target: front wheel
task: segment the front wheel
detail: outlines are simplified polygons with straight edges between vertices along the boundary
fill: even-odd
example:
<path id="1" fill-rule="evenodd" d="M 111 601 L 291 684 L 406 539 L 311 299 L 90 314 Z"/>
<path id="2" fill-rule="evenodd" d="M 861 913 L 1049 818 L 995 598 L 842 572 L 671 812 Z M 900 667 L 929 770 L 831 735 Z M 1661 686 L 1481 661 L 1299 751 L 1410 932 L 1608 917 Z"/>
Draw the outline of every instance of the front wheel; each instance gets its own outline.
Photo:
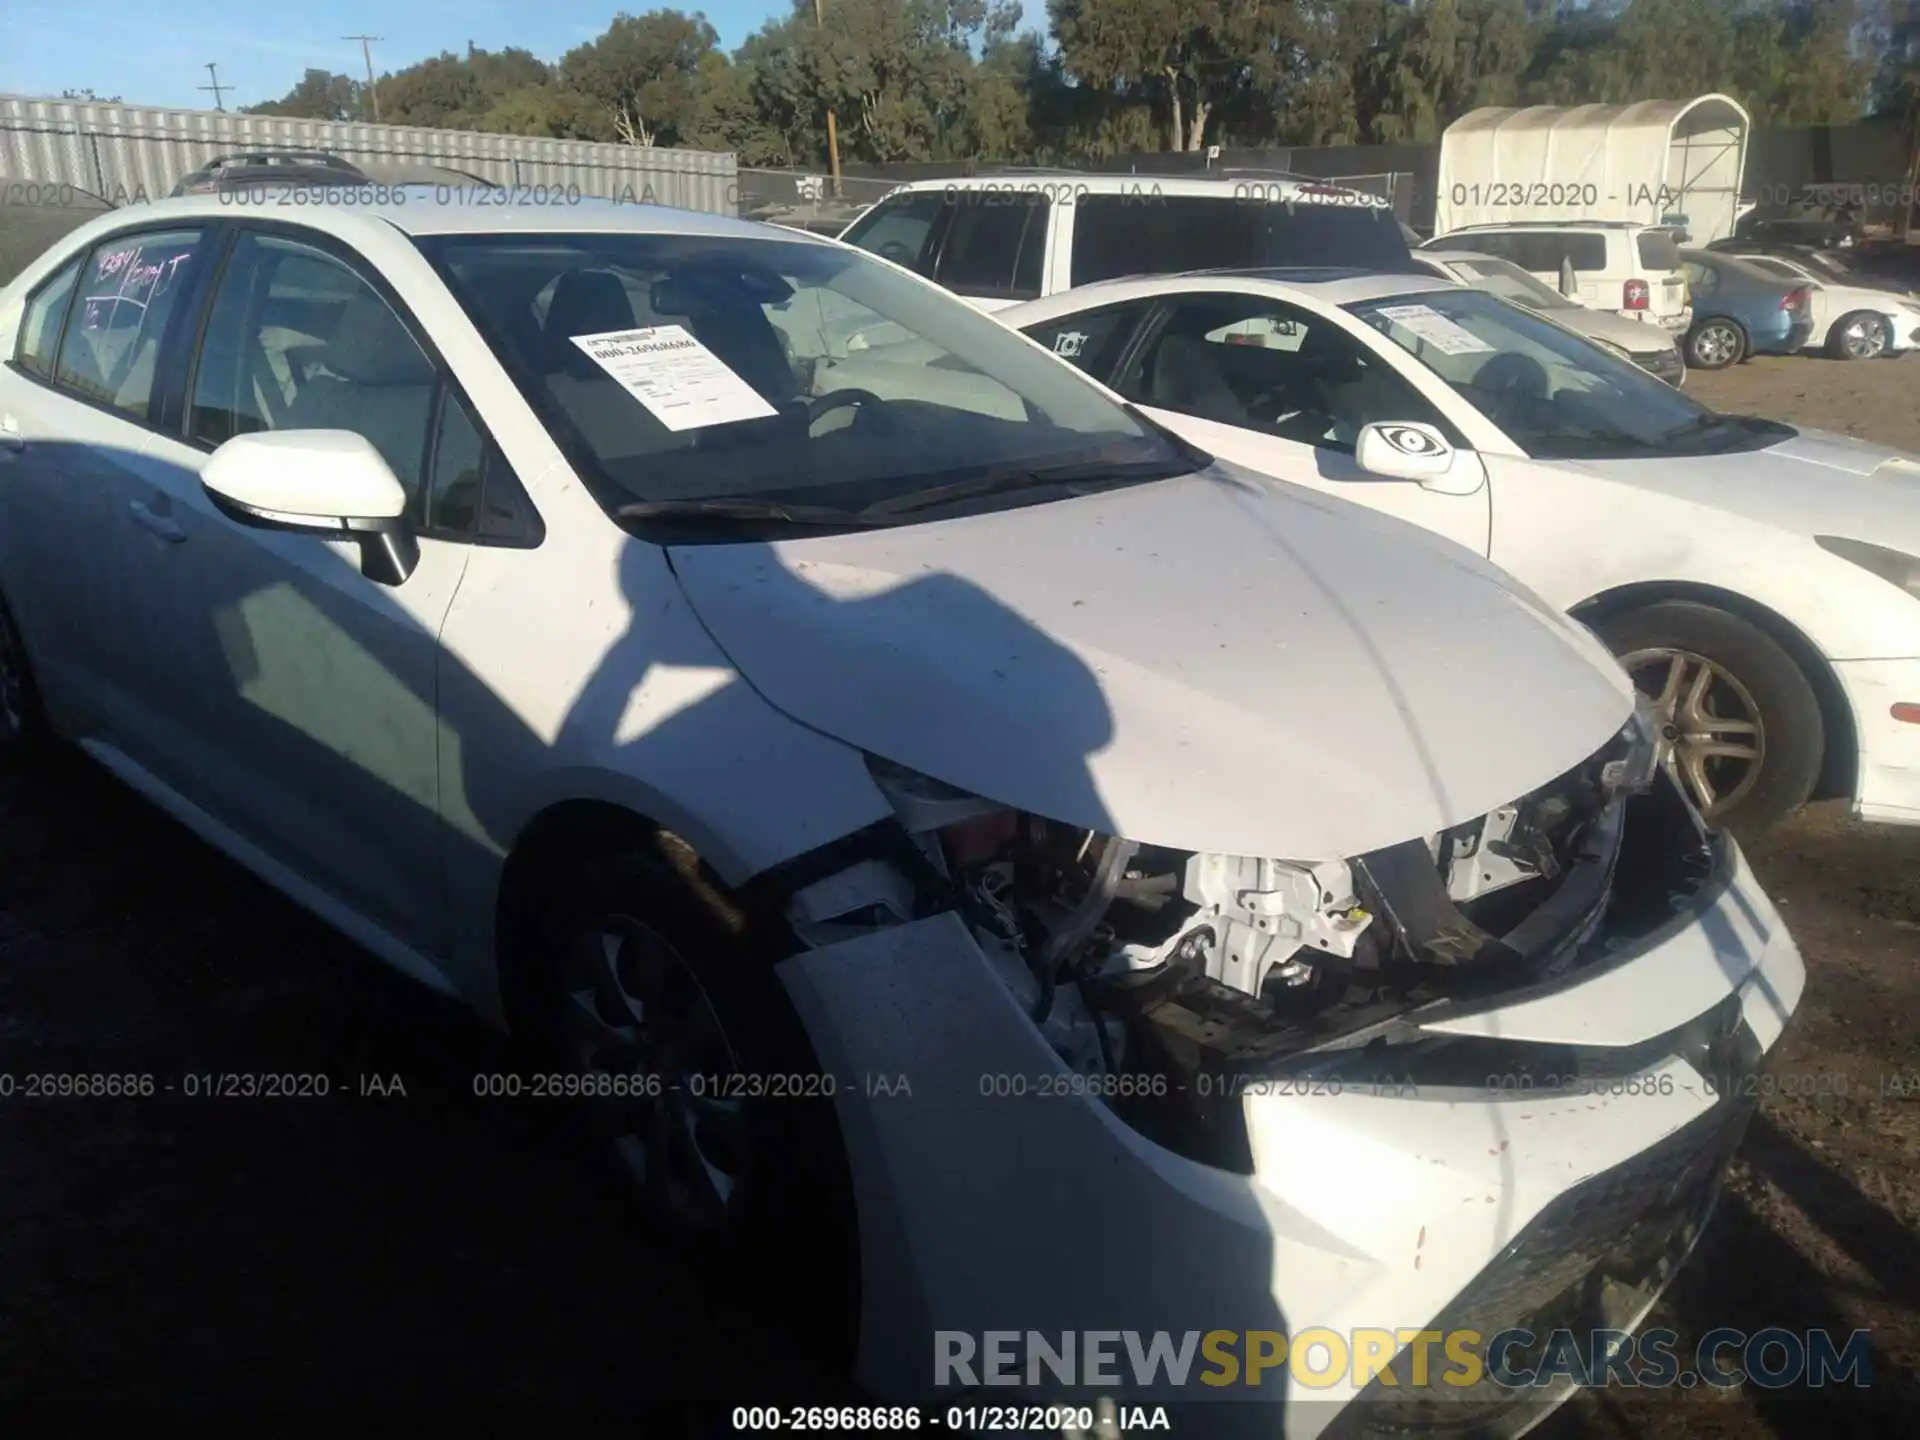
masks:
<path id="1" fill-rule="evenodd" d="M 1694 602 L 1665 601 L 1624 613 L 1594 627 L 1653 705 L 1662 760 L 1709 823 L 1745 834 L 1757 833 L 1804 805 L 1817 781 L 1824 756 L 1824 725 L 1817 698 L 1794 658 L 1765 632 L 1731 613 Z"/>
<path id="2" fill-rule="evenodd" d="M 625 849 L 594 855 L 555 878 L 529 937 L 539 993 L 527 1021 L 541 1073 L 565 1078 L 550 1086 L 592 1163 L 686 1253 L 728 1276 L 781 1273 L 780 1294 L 805 1298 L 804 1330 L 821 1361 L 850 1364 L 858 1289 L 858 1246 L 845 1156 L 836 1116 L 838 1082 L 823 1074 L 771 960 L 742 941 L 749 927 L 732 898 L 682 841 L 662 833 Z"/>
<path id="3" fill-rule="evenodd" d="M 1844 316 L 1833 326 L 1827 345 L 1828 353 L 1834 358 L 1853 361 L 1878 358 L 1889 350 L 1891 343 L 1890 331 L 1884 318 L 1870 312 L 1855 312 Z"/>
<path id="4" fill-rule="evenodd" d="M 1746 352 L 1746 338 L 1740 327 L 1731 321 L 1716 318 L 1699 323 L 1689 334 L 1686 344 L 1687 361 L 1692 367 L 1710 370 L 1724 369 L 1739 361 Z"/>

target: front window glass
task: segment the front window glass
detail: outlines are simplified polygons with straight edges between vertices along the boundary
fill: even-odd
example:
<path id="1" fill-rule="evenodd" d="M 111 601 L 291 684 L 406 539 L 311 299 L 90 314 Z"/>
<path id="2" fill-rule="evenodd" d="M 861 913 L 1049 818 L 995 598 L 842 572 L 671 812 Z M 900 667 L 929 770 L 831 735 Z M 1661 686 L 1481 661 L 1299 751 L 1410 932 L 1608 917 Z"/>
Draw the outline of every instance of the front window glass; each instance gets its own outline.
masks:
<path id="1" fill-rule="evenodd" d="M 919 191 L 884 200 L 852 224 L 841 236 L 845 241 L 908 268 L 920 268 L 931 235 L 942 214 L 945 195 L 936 191 Z"/>
<path id="2" fill-rule="evenodd" d="M 657 234 L 437 236 L 421 243 L 606 509 L 620 518 L 656 518 L 665 509 L 735 520 L 777 505 L 817 520 L 824 508 L 869 524 L 961 487 L 1057 494 L 1059 485 L 1164 477 L 1196 468 L 1197 457 L 968 304 L 849 249 L 808 242 Z"/>
<path id="3" fill-rule="evenodd" d="M 191 436 L 212 447 L 236 435 L 274 430 L 343 429 L 358 433 L 376 447 L 411 498 L 418 497 L 439 376 L 400 318 L 366 279 L 332 254 L 284 237 L 249 232 L 241 236 L 221 275 L 206 326 L 192 392 Z"/>
<path id="4" fill-rule="evenodd" d="M 1350 312 L 1413 355 L 1534 457 L 1568 459 L 1634 458 L 1714 453 L 1765 446 L 1793 433 L 1789 427 L 1745 417 L 1718 416 L 1633 364 L 1552 323 L 1484 292 L 1463 289 L 1393 297 L 1350 305 Z"/>
<path id="5" fill-rule="evenodd" d="M 1323 449 L 1351 452 L 1362 427 L 1375 422 L 1419 422 L 1438 425 L 1454 439 L 1450 425 L 1377 353 L 1332 321 L 1268 298 L 1238 294 L 1200 295 L 1171 304 L 1161 329 L 1114 381 L 1117 391 L 1141 403 Z"/>

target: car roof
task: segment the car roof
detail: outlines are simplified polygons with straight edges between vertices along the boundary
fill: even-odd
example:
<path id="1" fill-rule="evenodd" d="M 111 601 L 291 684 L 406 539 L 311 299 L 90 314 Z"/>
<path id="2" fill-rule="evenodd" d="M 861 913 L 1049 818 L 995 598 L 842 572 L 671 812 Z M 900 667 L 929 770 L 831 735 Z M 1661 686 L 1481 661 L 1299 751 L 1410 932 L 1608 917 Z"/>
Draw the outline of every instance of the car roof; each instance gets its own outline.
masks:
<path id="1" fill-rule="evenodd" d="M 1486 222 L 1457 227 L 1438 239 L 1447 239 L 1461 233 L 1509 230 L 1589 230 L 1612 231 L 1673 229 L 1677 227 L 1657 223 L 1620 220 L 1593 219 L 1570 221 L 1530 221 Z"/>
<path id="2" fill-rule="evenodd" d="M 408 235 L 491 234 L 643 233 L 780 240 L 795 243 L 838 243 L 784 228 L 655 203 L 587 197 L 567 204 L 511 205 L 468 203 L 482 187 L 418 185 L 387 187 L 403 193 L 404 199 L 377 204 L 326 202 L 285 210 L 269 203 L 259 210 L 264 218 L 325 223 L 329 219 L 349 226 L 357 217 L 382 220 Z M 138 207 L 140 219 L 166 220 L 216 216 L 229 220 L 248 217 L 249 206 L 235 204 L 232 195 L 202 194 L 173 198 Z M 341 187 L 350 198 L 352 187 Z"/>
<path id="3" fill-rule="evenodd" d="M 1019 189 L 1045 196 L 1065 189 L 1081 194 L 1145 195 L 1214 198 L 1226 200 L 1272 198 L 1296 191 L 1329 190 L 1348 192 L 1361 199 L 1371 208 L 1389 209 L 1388 199 L 1336 180 L 1248 171 L 1216 176 L 1198 176 L 1035 169 L 999 171 L 987 174 L 903 182 L 888 195 L 969 189 Z"/>

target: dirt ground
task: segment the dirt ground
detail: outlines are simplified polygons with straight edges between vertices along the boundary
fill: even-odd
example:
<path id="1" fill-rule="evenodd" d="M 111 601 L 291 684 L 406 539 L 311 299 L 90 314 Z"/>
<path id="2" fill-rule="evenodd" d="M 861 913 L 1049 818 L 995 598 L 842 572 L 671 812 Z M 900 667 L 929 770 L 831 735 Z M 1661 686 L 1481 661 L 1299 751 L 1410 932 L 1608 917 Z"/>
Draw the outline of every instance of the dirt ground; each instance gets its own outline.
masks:
<path id="1" fill-rule="evenodd" d="M 1866 362 L 1841 362 L 1805 352 L 1799 355 L 1761 357 L 1721 372 L 1690 371 L 1685 392 L 1717 410 L 1760 415 L 1837 432 L 1920 453 L 1920 353 Z"/>
<path id="2" fill-rule="evenodd" d="M 71 1417 L 97 1405 L 341 1414 L 371 1404 L 508 1428 L 562 1417 L 647 1434 L 720 1434 L 722 1407 L 838 1393 L 831 1378 L 806 1373 L 749 1288 L 714 1293 L 679 1253 L 631 1226 L 556 1150 L 535 1104 L 475 1100 L 470 1077 L 503 1064 L 501 1045 L 462 1014 L 385 971 L 79 760 L 61 757 L 30 772 L 0 772 L 0 1069 L 25 1073 L 152 1074 L 176 1090 L 146 1098 L 0 1099 L 0 1410 L 13 1418 L 38 1405 Z M 1782 1436 L 1920 1433 L 1920 831 L 1863 828 L 1828 805 L 1797 818 L 1752 851 L 1810 964 L 1808 992 L 1717 1218 L 1654 1319 L 1694 1338 L 1717 1326 L 1872 1332 L 1873 1385 L 1821 1392 L 1611 1391 L 1582 1397 L 1546 1427 L 1556 1437 Z M 1920 447 L 1920 360 L 1859 365 L 1786 358 L 1695 379 L 1693 392 L 1721 408 L 1755 411 Z M 191 1099 L 184 1077 L 224 1072 L 327 1075 L 326 1099 Z"/>

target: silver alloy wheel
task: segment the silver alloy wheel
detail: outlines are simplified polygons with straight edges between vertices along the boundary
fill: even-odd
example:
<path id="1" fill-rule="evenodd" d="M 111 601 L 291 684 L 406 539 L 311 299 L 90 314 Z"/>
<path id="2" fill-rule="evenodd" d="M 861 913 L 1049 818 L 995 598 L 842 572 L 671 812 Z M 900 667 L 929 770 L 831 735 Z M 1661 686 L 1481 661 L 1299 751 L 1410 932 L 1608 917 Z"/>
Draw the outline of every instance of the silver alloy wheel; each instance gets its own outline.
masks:
<path id="1" fill-rule="evenodd" d="M 1703 326 L 1694 339 L 1694 354 L 1705 366 L 1716 367 L 1731 363 L 1738 354 L 1741 342 L 1738 332 L 1727 323 L 1715 321 Z"/>
<path id="2" fill-rule="evenodd" d="M 25 731 L 27 724 L 26 680 L 24 660 L 11 624 L 5 618 L 0 618 L 0 741 L 17 740 Z"/>
<path id="3" fill-rule="evenodd" d="M 1859 360 L 1877 358 L 1887 347 L 1887 340 L 1885 322 L 1873 316 L 1855 316 L 1842 333 L 1841 344 L 1849 358 Z"/>
<path id="4" fill-rule="evenodd" d="M 720 1230 L 736 1216 L 750 1158 L 748 1117 L 738 1058 L 703 987 L 672 945 L 645 923 L 628 915 L 605 915 L 578 934 L 565 959 L 563 1033 L 568 1060 L 579 1079 L 582 1104 L 594 1107 L 595 1133 L 606 1140 L 637 1187 L 670 1217 L 694 1231 Z"/>
<path id="5" fill-rule="evenodd" d="M 1637 650 L 1621 657 L 1621 663 L 1651 701 L 1658 729 L 1660 760 L 1680 781 L 1705 819 L 1716 820 L 1746 798 L 1757 782 L 1765 762 L 1766 738 L 1759 707 L 1746 687 L 1725 668 L 1696 653 L 1670 647 Z"/>

